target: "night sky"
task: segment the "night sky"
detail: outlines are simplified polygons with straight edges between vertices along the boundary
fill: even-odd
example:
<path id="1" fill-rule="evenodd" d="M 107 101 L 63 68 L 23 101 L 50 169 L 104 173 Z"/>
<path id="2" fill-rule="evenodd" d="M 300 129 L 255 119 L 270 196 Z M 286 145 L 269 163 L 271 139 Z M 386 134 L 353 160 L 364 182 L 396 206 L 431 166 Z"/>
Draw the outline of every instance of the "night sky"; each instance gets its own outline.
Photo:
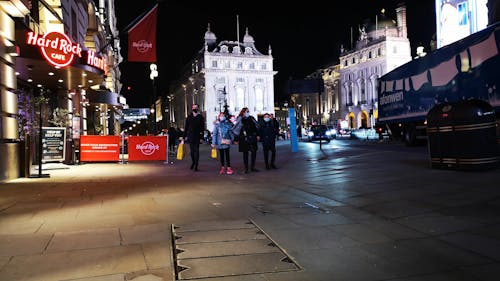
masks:
<path id="1" fill-rule="evenodd" d="M 272 7 L 281 4 L 277 2 L 255 0 L 251 1 L 161 1 L 159 5 L 157 29 L 158 43 L 158 95 L 165 93 L 172 81 L 178 79 L 182 69 L 204 45 L 204 36 L 208 22 L 219 41 L 224 40 L 237 41 L 237 16 L 239 14 L 240 42 L 244 36 L 246 26 L 254 39 L 257 49 L 265 55 L 270 44 L 274 61 L 274 70 L 279 72 L 275 77 L 275 101 L 282 101 L 286 98 L 285 87 L 287 79 L 301 79 L 317 69 L 338 63 L 340 46 L 351 47 L 351 26 L 353 31 L 354 43 L 358 37 L 358 26 L 368 19 L 375 23 L 375 17 L 384 7 L 389 17 L 395 19 L 395 7 L 399 0 L 351 0 L 343 2 L 341 7 L 339 2 L 309 1 L 301 1 L 299 5 Z M 121 80 L 124 86 L 122 92 L 130 107 L 148 107 L 152 91 L 152 84 L 149 78 L 149 63 L 126 62 L 126 36 L 121 36 L 122 55 L 124 59 L 120 66 L 121 72 Z M 424 45 L 429 52 L 429 43 L 435 33 L 435 21 L 434 0 L 407 0 L 407 25 L 413 56 L 417 45 Z M 135 19 L 150 8 L 156 2 L 152 0 L 133 1 L 115 0 L 118 29 L 122 32 Z M 129 85 L 132 90 L 126 90 Z M 321 5 L 328 2 L 328 6 Z"/>

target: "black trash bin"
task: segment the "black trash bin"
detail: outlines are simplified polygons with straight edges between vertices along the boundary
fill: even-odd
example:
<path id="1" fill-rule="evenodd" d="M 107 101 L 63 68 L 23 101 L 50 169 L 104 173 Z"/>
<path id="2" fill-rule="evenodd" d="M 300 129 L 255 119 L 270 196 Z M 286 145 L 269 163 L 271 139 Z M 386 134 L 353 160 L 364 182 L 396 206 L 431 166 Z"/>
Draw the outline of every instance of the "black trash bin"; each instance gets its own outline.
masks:
<path id="1" fill-rule="evenodd" d="M 445 103 L 437 105 L 431 109 L 427 115 L 427 125 L 428 145 L 431 167 L 436 168 L 463 170 L 479 170 L 491 168 L 497 166 L 500 161 L 496 132 L 496 125 L 495 112 L 491 105 L 484 101 L 473 99 L 450 103 Z"/>

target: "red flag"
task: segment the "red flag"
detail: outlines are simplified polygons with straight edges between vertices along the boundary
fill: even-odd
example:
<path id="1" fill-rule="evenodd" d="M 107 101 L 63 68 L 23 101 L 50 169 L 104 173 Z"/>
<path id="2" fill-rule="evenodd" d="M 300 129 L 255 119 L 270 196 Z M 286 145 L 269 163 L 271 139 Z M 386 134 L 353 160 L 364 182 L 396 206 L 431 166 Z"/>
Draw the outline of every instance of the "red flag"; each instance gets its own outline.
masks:
<path id="1" fill-rule="evenodd" d="M 155 5 L 146 15 L 133 26 L 129 29 L 128 34 L 128 61 L 135 62 L 156 62 L 156 35 L 157 15 L 158 5 Z"/>

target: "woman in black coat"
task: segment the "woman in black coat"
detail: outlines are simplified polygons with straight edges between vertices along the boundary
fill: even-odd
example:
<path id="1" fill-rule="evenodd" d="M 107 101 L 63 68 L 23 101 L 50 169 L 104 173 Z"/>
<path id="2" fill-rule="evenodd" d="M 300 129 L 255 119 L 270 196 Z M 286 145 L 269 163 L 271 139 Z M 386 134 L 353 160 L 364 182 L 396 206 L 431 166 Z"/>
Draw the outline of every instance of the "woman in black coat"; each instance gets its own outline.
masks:
<path id="1" fill-rule="evenodd" d="M 233 130 L 234 134 L 238 137 L 238 144 L 239 152 L 243 152 L 243 159 L 245 167 L 245 173 L 249 173 L 249 151 L 250 153 L 250 171 L 257 172 L 259 171 L 255 168 L 256 156 L 257 148 L 258 148 L 257 144 L 259 140 L 259 125 L 257 121 L 254 117 L 250 115 L 248 108 L 245 107 L 241 109 Z"/>

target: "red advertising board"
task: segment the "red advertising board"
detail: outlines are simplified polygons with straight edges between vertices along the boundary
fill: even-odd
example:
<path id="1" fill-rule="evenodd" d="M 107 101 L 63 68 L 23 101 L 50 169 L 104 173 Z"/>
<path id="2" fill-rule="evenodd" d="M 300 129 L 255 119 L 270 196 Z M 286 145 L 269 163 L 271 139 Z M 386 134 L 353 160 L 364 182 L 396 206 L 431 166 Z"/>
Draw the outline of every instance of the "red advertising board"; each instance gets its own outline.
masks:
<path id="1" fill-rule="evenodd" d="M 80 138 L 80 162 L 96 162 L 98 161 L 103 162 L 119 161 L 120 151 L 120 136 L 108 136 L 86 135 L 81 135 Z"/>
<path id="2" fill-rule="evenodd" d="M 128 139 L 128 161 L 161 160 L 166 160 L 166 156 L 167 140 L 165 136 L 130 136 Z"/>

